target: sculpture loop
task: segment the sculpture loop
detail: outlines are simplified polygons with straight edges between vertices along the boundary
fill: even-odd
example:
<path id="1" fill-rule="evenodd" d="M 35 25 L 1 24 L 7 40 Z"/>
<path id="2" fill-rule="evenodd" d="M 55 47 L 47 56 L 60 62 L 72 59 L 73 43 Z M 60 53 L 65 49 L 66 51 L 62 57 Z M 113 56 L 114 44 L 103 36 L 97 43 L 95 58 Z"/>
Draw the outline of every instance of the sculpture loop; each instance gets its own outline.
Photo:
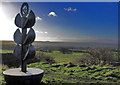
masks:
<path id="1" fill-rule="evenodd" d="M 27 3 L 23 3 L 23 5 L 21 7 L 21 15 L 25 17 L 27 16 L 29 11 L 29 7 Z"/>

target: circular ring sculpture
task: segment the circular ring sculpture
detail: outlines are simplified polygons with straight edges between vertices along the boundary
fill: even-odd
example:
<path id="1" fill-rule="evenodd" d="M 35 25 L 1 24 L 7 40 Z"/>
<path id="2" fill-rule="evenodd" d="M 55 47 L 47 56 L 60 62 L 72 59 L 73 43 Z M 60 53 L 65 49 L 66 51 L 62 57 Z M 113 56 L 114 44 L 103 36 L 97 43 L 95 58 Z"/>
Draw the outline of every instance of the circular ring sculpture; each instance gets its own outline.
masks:
<path id="1" fill-rule="evenodd" d="M 3 72 L 4 78 L 5 76 L 5 80 L 7 83 L 18 84 L 24 84 L 22 85 L 29 84 L 33 84 L 40 83 L 41 80 L 43 76 L 44 71 L 41 69 L 31 68 L 27 68 L 26 66 L 27 60 L 32 59 L 35 55 L 35 48 L 32 44 L 34 41 L 36 36 L 35 33 L 34 29 L 32 27 L 34 26 L 35 22 L 35 15 L 33 11 L 31 9 L 29 13 L 29 5 L 27 3 L 23 3 L 23 5 L 21 7 L 20 13 L 17 14 L 15 18 L 15 24 L 18 28 L 15 32 L 13 38 L 14 36 L 14 40 L 16 44 L 16 46 L 14 50 L 14 54 L 16 57 L 16 58 L 21 60 L 21 68 L 17 68 L 8 70 Z M 28 33 L 27 31 L 27 27 L 28 28 L 30 29 Z M 20 32 L 20 29 L 22 29 L 22 32 Z"/>

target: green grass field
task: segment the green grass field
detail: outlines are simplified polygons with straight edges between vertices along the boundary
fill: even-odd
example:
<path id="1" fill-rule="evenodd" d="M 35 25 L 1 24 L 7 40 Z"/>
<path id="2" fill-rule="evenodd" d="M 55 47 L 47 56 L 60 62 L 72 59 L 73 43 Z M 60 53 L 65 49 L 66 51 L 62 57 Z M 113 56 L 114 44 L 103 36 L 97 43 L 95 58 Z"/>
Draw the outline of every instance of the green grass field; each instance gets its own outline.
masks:
<path id="1" fill-rule="evenodd" d="M 43 69 L 45 72 L 43 77 L 42 82 L 46 84 L 49 83 L 97 83 L 95 82 L 104 83 L 112 83 L 116 85 L 117 85 L 118 82 L 120 82 L 120 76 L 119 72 L 117 68 L 112 66 L 104 66 L 102 67 L 98 65 L 90 65 L 92 66 L 84 65 L 77 65 L 73 66 L 69 63 L 64 64 L 62 63 L 58 63 L 50 64 L 43 62 L 38 62 L 36 63 L 32 63 L 27 65 L 27 67 L 38 68 Z M 6 66 L 3 66 L 3 71 L 7 69 L 10 69 Z M 5 83 L 4 79 L 2 76 L 2 80 L 3 84 L 2 85 L 6 84 Z"/>
<path id="2" fill-rule="evenodd" d="M 79 57 L 85 53 L 76 53 L 68 54 L 64 54 L 59 51 L 54 51 L 51 53 L 47 53 L 45 54 L 53 57 L 54 57 L 56 62 L 61 63 L 66 63 L 70 62 L 75 63 L 77 61 L 75 59 Z"/>
<path id="3" fill-rule="evenodd" d="M 89 66 L 77 65 L 72 67 L 69 63 L 65 66 L 65 64 L 61 63 L 51 64 L 53 65 L 46 64 L 43 62 L 38 63 L 40 62 L 37 63 L 29 64 L 28 67 L 39 68 L 45 70 L 45 74 L 42 81 L 45 83 L 51 82 L 52 84 L 53 82 L 60 83 L 62 82 L 67 83 L 74 83 L 89 82 L 100 82 L 104 83 L 106 82 L 117 83 L 115 82 L 119 81 L 120 75 L 118 69 L 114 68 L 116 67 L 108 66 L 104 66 L 102 67 L 97 65 L 95 66 L 96 65 Z"/>
<path id="4" fill-rule="evenodd" d="M 42 53 L 43 54 L 46 56 L 51 57 L 55 60 L 55 63 L 51 64 L 45 61 L 38 62 L 32 63 L 27 65 L 27 67 L 38 68 L 43 69 L 45 72 L 42 81 L 42 83 L 48 84 L 46 83 L 81 83 L 83 85 L 87 85 L 91 83 L 103 83 L 103 84 L 104 85 L 104 83 L 109 83 L 112 85 L 118 85 L 119 82 L 120 84 L 120 72 L 117 67 L 110 65 L 107 64 L 102 66 L 100 65 L 87 65 L 77 64 L 80 62 L 76 62 L 76 59 L 88 53 L 77 53 L 73 52 L 68 54 L 64 54 L 59 51 L 53 50 L 55 51 L 50 52 L 46 52 L 36 51 L 36 57 Z M 1 51 L 0 52 L 5 54 L 6 53 L 13 53 L 13 50 L 9 49 L 4 49 Z M 2 70 L 0 69 L 1 74 L 4 71 L 11 68 L 5 65 L 2 65 Z M 3 76 L 0 78 L 2 81 L 2 85 L 5 85 L 5 81 L 3 75 L 0 75 L 1 76 Z M 77 50 L 76 48 L 75 51 Z M 85 51 L 84 49 L 83 51 Z M 14 67 L 10 67 L 12 68 Z"/>

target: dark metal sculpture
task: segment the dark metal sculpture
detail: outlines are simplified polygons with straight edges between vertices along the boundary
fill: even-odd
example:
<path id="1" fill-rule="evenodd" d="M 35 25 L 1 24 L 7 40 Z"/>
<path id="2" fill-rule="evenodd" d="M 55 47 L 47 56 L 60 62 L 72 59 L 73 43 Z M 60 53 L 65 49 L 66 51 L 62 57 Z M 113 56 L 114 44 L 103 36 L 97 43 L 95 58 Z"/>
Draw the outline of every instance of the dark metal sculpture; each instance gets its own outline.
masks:
<path id="1" fill-rule="evenodd" d="M 19 59 L 21 59 L 21 71 L 23 72 L 27 72 L 26 67 L 26 61 L 29 59 L 33 58 L 35 55 L 35 47 L 31 44 L 35 39 L 35 33 L 32 27 L 33 25 L 34 27 L 35 21 L 35 15 L 33 11 L 31 9 L 29 13 L 29 7 L 27 3 L 23 3 L 22 7 L 21 8 L 20 13 L 17 14 L 15 18 L 15 25 L 19 28 L 15 31 L 14 36 L 14 40 L 16 43 L 17 44 L 14 50 L 14 55 Z M 27 28 L 30 28 L 29 32 L 27 34 Z M 22 30 L 22 32 L 20 32 L 20 27 Z"/>
<path id="2" fill-rule="evenodd" d="M 32 43 L 35 39 L 35 32 L 33 28 L 32 27 L 34 26 L 35 22 L 35 15 L 33 11 L 31 9 L 29 12 L 29 7 L 27 3 L 23 3 L 21 8 L 20 13 L 17 14 L 15 18 L 15 25 L 19 28 L 15 31 L 14 36 L 14 40 L 17 45 L 16 46 L 14 50 L 14 54 L 17 58 L 17 59 L 21 60 L 21 68 L 16 68 L 7 70 L 3 72 L 4 77 L 7 84 L 14 85 L 39 85 L 42 79 L 44 72 L 44 70 L 36 68 L 26 68 L 26 65 L 28 60 L 33 58 L 35 55 L 35 48 L 32 44 Z"/>

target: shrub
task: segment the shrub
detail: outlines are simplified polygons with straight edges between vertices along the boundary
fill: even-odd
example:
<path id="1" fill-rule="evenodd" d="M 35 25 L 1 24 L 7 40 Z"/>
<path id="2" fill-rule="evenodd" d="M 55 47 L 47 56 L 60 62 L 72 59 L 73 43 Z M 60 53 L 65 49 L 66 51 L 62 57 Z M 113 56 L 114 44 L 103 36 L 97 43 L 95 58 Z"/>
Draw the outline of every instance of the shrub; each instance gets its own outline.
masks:
<path id="1" fill-rule="evenodd" d="M 64 54 L 71 54 L 73 52 L 67 48 L 63 48 L 63 47 L 59 49 L 60 52 Z"/>
<path id="2" fill-rule="evenodd" d="M 112 64 L 116 61 L 117 61 L 116 57 L 113 52 L 112 49 L 104 48 L 97 48 L 91 49 L 91 47 L 88 51 L 88 52 L 91 56 L 93 60 L 94 64 L 101 64 L 101 63 L 105 65 L 106 64 Z"/>
<path id="3" fill-rule="evenodd" d="M 88 50 L 88 54 L 85 54 L 76 59 L 76 61 L 80 64 L 84 64 L 97 65 L 99 64 L 100 65 L 110 64 L 108 65 L 112 64 L 113 66 L 115 61 L 116 63 L 117 59 L 112 50 L 111 49 L 103 48 L 95 48 L 93 49 L 89 48 Z"/>
<path id="4" fill-rule="evenodd" d="M 2 64 L 7 65 L 9 67 L 19 67 L 20 63 L 20 60 L 16 60 L 18 59 L 12 54 L 14 53 L 3 53 L 2 56 Z"/>
<path id="5" fill-rule="evenodd" d="M 93 61 L 92 57 L 88 54 L 83 54 L 83 55 L 77 58 L 76 57 L 76 61 L 79 65 L 83 65 L 82 64 L 84 65 L 87 64 L 91 64 L 95 63 L 91 61 Z"/>
<path id="6" fill-rule="evenodd" d="M 9 67 L 19 67 L 21 64 L 21 60 L 17 58 L 12 54 L 14 53 L 2 53 L 2 63 L 3 65 L 7 65 Z M 31 59 L 28 59 L 27 62 L 28 64 L 33 63 L 41 61 L 35 57 Z"/>
<path id="7" fill-rule="evenodd" d="M 46 62 L 51 64 L 54 63 L 55 63 L 54 57 L 53 57 L 49 55 L 44 54 L 46 53 L 40 52 L 38 53 L 37 53 L 36 57 L 38 60 Z"/>

